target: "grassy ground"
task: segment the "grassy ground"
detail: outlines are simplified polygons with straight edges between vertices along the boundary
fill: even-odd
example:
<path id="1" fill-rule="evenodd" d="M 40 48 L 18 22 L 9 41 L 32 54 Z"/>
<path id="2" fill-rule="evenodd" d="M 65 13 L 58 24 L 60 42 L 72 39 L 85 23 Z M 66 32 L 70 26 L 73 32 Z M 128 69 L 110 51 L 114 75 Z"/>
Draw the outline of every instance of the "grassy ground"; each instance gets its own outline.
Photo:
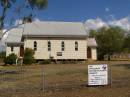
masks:
<path id="1" fill-rule="evenodd" d="M 91 62 L 83 64 L 57 64 L 41 65 L 43 66 L 38 65 L 19 67 L 5 66 L 7 67 L 0 67 L 0 97 L 130 97 L 130 62 L 128 61 L 115 61 L 107 62 L 103 61 L 105 62 Z M 109 76 L 112 80 L 112 84 L 107 86 L 89 87 L 87 87 L 87 65 L 90 64 L 101 64 L 99 63 L 105 64 L 103 63 L 109 64 L 109 66 L 111 73 L 109 71 Z M 43 85 L 44 83 L 44 91 L 41 89 Z"/>

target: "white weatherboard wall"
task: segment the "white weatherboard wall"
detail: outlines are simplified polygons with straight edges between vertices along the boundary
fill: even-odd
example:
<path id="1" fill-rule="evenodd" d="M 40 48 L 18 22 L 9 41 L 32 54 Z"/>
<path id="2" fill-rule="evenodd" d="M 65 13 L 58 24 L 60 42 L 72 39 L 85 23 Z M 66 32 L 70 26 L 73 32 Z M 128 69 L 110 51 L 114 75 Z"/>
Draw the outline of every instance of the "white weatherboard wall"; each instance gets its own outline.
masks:
<path id="1" fill-rule="evenodd" d="M 19 55 L 20 48 L 18 47 L 13 47 L 13 49 L 15 50 L 11 51 L 11 47 L 6 47 L 6 56 L 7 56 L 12 53 L 16 54 L 18 57 Z"/>
<path id="2" fill-rule="evenodd" d="M 86 40 L 85 39 L 81 40 L 73 40 L 69 39 L 65 40 L 64 38 L 64 40 L 58 39 L 53 39 L 49 40 L 43 39 L 26 39 L 24 43 L 25 43 L 24 48 L 32 48 L 33 50 L 34 45 L 34 41 L 38 42 L 37 43 L 37 51 L 35 51 L 35 56 L 34 54 L 35 59 L 49 59 L 49 57 L 50 55 L 54 57 L 54 59 L 87 59 L 86 43 Z M 61 42 L 64 41 L 65 45 L 65 51 L 61 51 Z M 51 51 L 48 51 L 48 41 L 52 42 L 51 43 Z M 78 51 L 75 51 L 75 41 L 79 42 L 78 43 Z M 62 56 L 57 56 L 57 52 L 62 52 Z"/>
<path id="3" fill-rule="evenodd" d="M 91 49 L 92 55 L 92 60 L 97 60 L 97 51 L 96 47 L 92 47 Z"/>

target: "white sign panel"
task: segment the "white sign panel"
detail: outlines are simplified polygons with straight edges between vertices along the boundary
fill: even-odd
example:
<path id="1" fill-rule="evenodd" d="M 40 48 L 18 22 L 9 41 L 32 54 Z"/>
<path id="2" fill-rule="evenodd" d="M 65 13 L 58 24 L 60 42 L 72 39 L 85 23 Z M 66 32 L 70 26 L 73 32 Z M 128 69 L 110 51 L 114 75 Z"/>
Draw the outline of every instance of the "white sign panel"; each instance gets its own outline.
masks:
<path id="1" fill-rule="evenodd" d="M 107 64 L 103 64 L 101 65 L 88 65 L 88 85 L 107 85 L 108 83 L 108 69 Z"/>

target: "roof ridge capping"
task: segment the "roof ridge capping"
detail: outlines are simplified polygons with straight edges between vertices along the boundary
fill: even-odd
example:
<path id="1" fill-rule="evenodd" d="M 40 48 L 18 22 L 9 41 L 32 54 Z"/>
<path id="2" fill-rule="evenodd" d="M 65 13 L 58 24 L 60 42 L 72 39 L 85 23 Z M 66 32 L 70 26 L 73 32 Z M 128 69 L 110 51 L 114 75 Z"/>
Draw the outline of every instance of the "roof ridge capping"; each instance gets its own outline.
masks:
<path id="1" fill-rule="evenodd" d="M 75 21 L 74 22 L 70 21 L 36 21 L 38 20 L 31 22 L 33 23 L 37 23 L 35 22 L 40 23 L 79 23 L 83 24 L 83 22 L 79 22 Z"/>

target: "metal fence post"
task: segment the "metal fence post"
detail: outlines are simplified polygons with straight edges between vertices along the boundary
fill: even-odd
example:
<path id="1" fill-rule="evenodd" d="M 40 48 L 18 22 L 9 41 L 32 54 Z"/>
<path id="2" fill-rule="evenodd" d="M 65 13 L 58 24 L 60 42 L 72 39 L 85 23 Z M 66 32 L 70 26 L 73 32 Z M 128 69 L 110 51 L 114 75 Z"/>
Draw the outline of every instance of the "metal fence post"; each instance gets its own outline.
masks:
<path id="1" fill-rule="evenodd" d="M 42 82 L 41 81 L 42 85 L 42 93 L 45 93 L 45 77 L 44 70 L 44 66 L 42 64 L 42 68 L 41 72 L 42 70 L 41 75 L 41 80 Z"/>

